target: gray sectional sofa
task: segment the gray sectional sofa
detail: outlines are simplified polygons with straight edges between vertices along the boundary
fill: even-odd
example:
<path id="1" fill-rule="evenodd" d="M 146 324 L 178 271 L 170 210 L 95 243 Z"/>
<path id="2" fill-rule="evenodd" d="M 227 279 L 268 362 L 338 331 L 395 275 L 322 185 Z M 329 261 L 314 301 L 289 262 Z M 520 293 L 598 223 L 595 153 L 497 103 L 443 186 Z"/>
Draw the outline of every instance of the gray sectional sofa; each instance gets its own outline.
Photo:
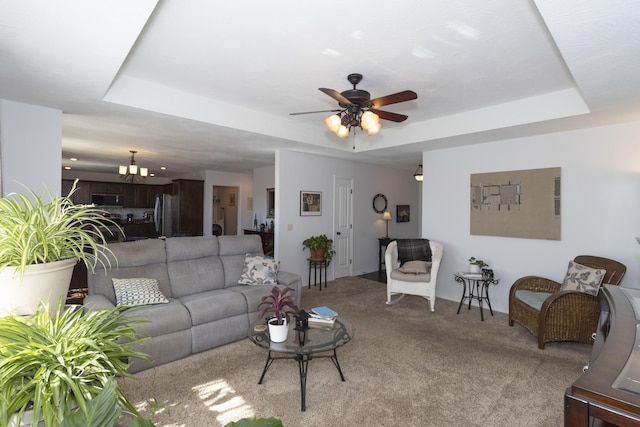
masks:
<path id="1" fill-rule="evenodd" d="M 219 236 L 179 237 L 164 239 L 152 239 L 109 244 L 118 261 L 118 267 L 109 269 L 97 268 L 94 274 L 88 273 L 88 294 L 83 303 L 91 309 L 113 308 L 117 302 L 112 279 L 148 278 L 157 279 L 159 288 L 169 301 L 168 303 L 138 306 L 130 315 L 150 322 L 135 325 L 136 330 L 151 338 L 140 344 L 140 349 L 151 356 L 153 363 L 135 359 L 129 369 L 132 373 L 185 357 L 191 354 L 245 338 L 250 324 L 257 316 L 257 307 L 262 296 L 270 292 L 272 285 L 239 285 L 238 280 L 242 271 L 246 254 L 263 254 L 259 235 L 241 236 Z M 301 279 L 299 275 L 278 271 L 278 286 L 289 286 L 295 290 L 296 303 L 300 306 L 301 290 Z"/>

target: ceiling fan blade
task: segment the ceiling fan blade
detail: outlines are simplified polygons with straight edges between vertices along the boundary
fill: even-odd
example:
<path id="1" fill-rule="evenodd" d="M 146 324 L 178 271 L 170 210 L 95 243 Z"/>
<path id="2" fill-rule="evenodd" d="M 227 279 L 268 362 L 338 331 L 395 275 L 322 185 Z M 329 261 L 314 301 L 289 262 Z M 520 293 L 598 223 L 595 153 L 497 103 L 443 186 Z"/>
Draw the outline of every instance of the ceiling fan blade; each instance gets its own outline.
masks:
<path id="1" fill-rule="evenodd" d="M 405 121 L 408 117 L 409 116 L 405 115 L 384 111 L 373 109 L 371 109 L 371 111 L 378 115 L 380 119 L 383 119 L 395 122 L 401 122 Z"/>
<path id="2" fill-rule="evenodd" d="M 326 88 L 319 88 L 319 90 L 331 97 L 340 103 L 346 106 L 350 106 L 353 105 L 351 101 L 335 90 Z"/>
<path id="3" fill-rule="evenodd" d="M 372 109 L 373 108 L 377 108 L 388 105 L 407 101 L 417 99 L 417 95 L 414 91 L 408 90 L 389 95 L 374 99 L 369 102 Z"/>
<path id="4" fill-rule="evenodd" d="M 333 110 L 325 110 L 313 111 L 303 112 L 289 113 L 289 115 L 300 115 L 317 113 L 332 112 L 337 112 L 344 111 L 339 109 L 335 109 Z"/>

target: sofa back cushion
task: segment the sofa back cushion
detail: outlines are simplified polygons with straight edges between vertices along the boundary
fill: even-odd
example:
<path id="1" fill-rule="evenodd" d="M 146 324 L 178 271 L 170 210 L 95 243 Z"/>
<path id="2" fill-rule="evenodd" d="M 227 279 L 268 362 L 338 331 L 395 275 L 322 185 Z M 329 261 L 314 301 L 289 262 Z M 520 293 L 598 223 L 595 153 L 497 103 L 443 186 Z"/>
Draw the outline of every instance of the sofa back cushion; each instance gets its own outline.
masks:
<path id="1" fill-rule="evenodd" d="M 225 270 L 224 287 L 230 287 L 237 286 L 244 266 L 245 258 L 247 254 L 258 255 L 263 255 L 261 239 L 260 235 L 244 235 L 240 236 L 218 236 L 219 250 L 219 255 Z"/>
<path id="2" fill-rule="evenodd" d="M 129 242 L 112 243 L 108 245 L 117 259 L 117 266 L 112 261 L 112 268 L 105 269 L 101 265 L 96 266 L 95 273 L 88 271 L 88 291 L 90 295 L 97 294 L 106 296 L 115 305 L 116 299 L 112 279 L 147 278 L 156 279 L 160 290 L 167 297 L 172 297 L 166 261 L 165 241 L 160 239 L 147 239 Z"/>
<path id="3" fill-rule="evenodd" d="M 214 236 L 197 236 L 195 237 L 174 237 L 166 240 L 167 264 L 172 294 L 176 298 L 201 292 L 224 288 L 225 280 L 225 272 L 219 256 L 218 238 Z"/>

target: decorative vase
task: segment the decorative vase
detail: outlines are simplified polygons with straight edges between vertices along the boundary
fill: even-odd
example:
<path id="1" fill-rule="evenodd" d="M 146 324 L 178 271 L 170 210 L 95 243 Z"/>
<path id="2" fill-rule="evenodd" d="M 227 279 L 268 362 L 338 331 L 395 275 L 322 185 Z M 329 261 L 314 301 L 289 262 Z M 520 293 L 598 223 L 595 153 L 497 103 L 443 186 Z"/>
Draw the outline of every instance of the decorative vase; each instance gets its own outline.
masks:
<path id="1" fill-rule="evenodd" d="M 469 267 L 469 272 L 473 274 L 479 274 L 481 273 L 481 269 L 479 265 L 475 264 L 470 264 Z"/>
<path id="2" fill-rule="evenodd" d="M 22 278 L 15 271 L 15 267 L 7 267 L 0 274 L 0 316 L 6 316 L 13 313 L 20 315 L 33 315 L 40 302 L 47 303 L 54 312 L 61 297 L 65 300 L 68 292 L 74 268 L 77 262 L 77 258 L 72 258 L 49 263 L 28 265 L 25 270 Z"/>
<path id="3" fill-rule="evenodd" d="M 284 323 L 281 325 L 277 325 L 278 318 L 273 318 L 268 321 L 269 335 L 272 342 L 283 342 L 287 340 L 288 330 L 288 324 L 286 320 L 287 319 L 283 319 Z"/>

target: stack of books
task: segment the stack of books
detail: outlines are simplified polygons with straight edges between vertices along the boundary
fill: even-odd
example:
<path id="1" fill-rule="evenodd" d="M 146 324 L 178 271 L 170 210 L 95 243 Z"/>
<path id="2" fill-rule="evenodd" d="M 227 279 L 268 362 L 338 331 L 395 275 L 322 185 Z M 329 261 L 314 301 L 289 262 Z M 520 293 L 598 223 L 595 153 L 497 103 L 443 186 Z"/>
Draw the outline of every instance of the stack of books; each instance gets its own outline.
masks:
<path id="1" fill-rule="evenodd" d="M 338 316 L 337 312 L 325 306 L 317 307 L 311 309 L 309 316 L 308 322 L 309 326 L 320 326 L 329 327 L 334 324 L 335 320 Z"/>

